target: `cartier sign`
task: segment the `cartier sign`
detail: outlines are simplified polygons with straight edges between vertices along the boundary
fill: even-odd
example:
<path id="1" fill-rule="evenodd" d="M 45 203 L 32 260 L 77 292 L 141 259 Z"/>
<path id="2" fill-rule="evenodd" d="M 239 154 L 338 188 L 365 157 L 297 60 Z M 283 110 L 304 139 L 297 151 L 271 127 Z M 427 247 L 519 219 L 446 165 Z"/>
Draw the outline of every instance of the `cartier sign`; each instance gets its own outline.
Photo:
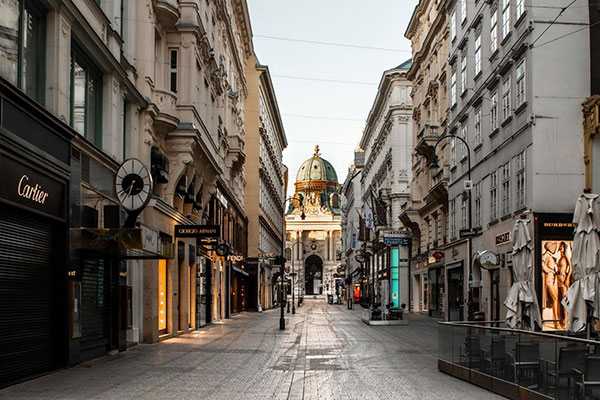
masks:
<path id="1" fill-rule="evenodd" d="M 65 185 L 7 156 L 3 155 L 0 159 L 0 174 L 2 177 L 2 183 L 0 186 L 0 197 L 10 202 L 36 210 L 60 218 L 64 218 L 65 214 L 64 202 L 65 196 Z"/>

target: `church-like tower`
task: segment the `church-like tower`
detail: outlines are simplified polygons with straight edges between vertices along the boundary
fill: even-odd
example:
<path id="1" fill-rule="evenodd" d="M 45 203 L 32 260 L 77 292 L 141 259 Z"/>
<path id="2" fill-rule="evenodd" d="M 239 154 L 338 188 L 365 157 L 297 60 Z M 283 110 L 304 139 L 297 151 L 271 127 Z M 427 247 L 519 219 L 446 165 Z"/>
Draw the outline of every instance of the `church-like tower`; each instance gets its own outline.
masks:
<path id="1" fill-rule="evenodd" d="M 338 177 L 331 163 L 321 157 L 318 146 L 316 146 L 314 155 L 303 163 L 298 170 L 295 185 L 295 200 L 291 202 L 286 214 L 286 269 L 289 278 L 293 277 L 296 294 L 304 296 L 341 293 L 343 278 L 339 276 L 340 260 L 341 214 Z"/>

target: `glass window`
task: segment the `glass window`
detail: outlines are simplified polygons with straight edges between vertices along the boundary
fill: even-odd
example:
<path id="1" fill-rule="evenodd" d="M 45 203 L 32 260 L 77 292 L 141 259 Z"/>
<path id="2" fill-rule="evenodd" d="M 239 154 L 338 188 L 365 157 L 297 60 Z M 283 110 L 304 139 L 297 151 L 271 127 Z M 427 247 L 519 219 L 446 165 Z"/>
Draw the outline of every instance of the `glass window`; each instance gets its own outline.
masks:
<path id="1" fill-rule="evenodd" d="M 461 129 L 460 136 L 464 141 L 468 143 L 469 142 L 468 133 L 468 124 L 466 120 L 462 125 Z M 460 148 L 461 146 L 460 156 L 461 154 L 461 161 L 466 155 L 467 157 L 467 148 L 465 144 L 461 141 Z"/>
<path id="2" fill-rule="evenodd" d="M 495 221 L 498 217 L 497 212 L 497 171 L 494 171 L 490 176 L 490 219 Z"/>
<path id="3" fill-rule="evenodd" d="M 462 55 L 461 60 L 461 93 L 465 93 L 467 89 L 467 54 L 466 50 L 465 50 Z"/>
<path id="4" fill-rule="evenodd" d="M 453 106 L 455 105 L 457 101 L 456 82 L 456 71 L 453 71 L 451 77 L 451 106 Z"/>
<path id="5" fill-rule="evenodd" d="M 511 15 L 510 12 L 510 0 L 503 0 L 502 13 L 502 37 L 503 39 L 507 37 L 510 32 Z"/>
<path id="6" fill-rule="evenodd" d="M 498 128 L 498 94 L 496 91 L 492 96 L 490 100 L 490 125 L 491 131 L 493 131 Z"/>
<path id="7" fill-rule="evenodd" d="M 452 42 L 456 37 L 456 11 L 453 11 L 451 15 L 450 16 L 450 35 Z"/>
<path id="8" fill-rule="evenodd" d="M 449 229 L 449 234 L 450 238 L 455 238 L 456 236 L 456 214 L 455 203 L 455 199 L 453 199 L 449 201 L 450 218 Z"/>
<path id="9" fill-rule="evenodd" d="M 467 200 L 466 196 L 461 196 L 461 228 L 463 229 L 467 228 L 467 223 L 468 225 L 467 218 Z"/>
<path id="10" fill-rule="evenodd" d="M 460 0 L 461 12 L 461 23 L 463 23 L 466 21 L 467 17 L 467 1 L 465 0 Z"/>
<path id="11" fill-rule="evenodd" d="M 474 126 L 475 130 L 475 144 L 477 145 L 481 143 L 482 143 L 481 130 L 481 116 L 482 116 L 481 112 L 481 108 L 478 108 L 475 113 L 475 122 Z"/>
<path id="12" fill-rule="evenodd" d="M 503 120 L 507 119 L 511 114 L 511 97 L 510 88 L 511 90 L 510 76 L 503 82 L 502 89 L 502 116 Z"/>
<path id="13" fill-rule="evenodd" d="M 525 6 L 524 5 L 525 1 L 523 0 L 516 0 L 516 16 L 517 20 L 522 16 L 525 10 Z"/>
<path id="14" fill-rule="evenodd" d="M 481 31 L 476 32 L 475 45 L 475 75 L 478 75 L 481 71 Z"/>
<path id="15" fill-rule="evenodd" d="M 516 184 L 516 205 L 517 209 L 525 207 L 526 199 L 526 191 L 525 187 L 526 181 L 526 172 L 525 168 L 526 164 L 525 150 L 515 157 Z"/>
<path id="16" fill-rule="evenodd" d="M 501 206 L 502 210 L 502 215 L 504 216 L 510 214 L 510 163 L 508 162 L 501 167 L 502 175 L 502 202 Z"/>
<path id="17" fill-rule="evenodd" d="M 177 50 L 170 50 L 170 70 L 169 74 L 170 84 L 170 91 L 173 92 L 177 92 L 177 57 L 178 53 Z"/>
<path id="18" fill-rule="evenodd" d="M 45 22 L 42 11 L 35 2 L 12 0 L 3 0 L 2 5 L 2 10 L 0 18 L 0 75 L 21 89 L 29 96 L 43 104 L 44 84 L 44 56 Z"/>
<path id="19" fill-rule="evenodd" d="M 496 9 L 492 11 L 491 18 L 490 23 L 491 21 L 490 38 L 490 49 L 491 53 L 494 53 L 497 49 L 497 18 L 498 10 Z"/>
<path id="20" fill-rule="evenodd" d="M 481 223 L 481 184 L 480 182 L 476 184 L 475 183 L 474 187 L 475 211 L 474 222 L 474 226 L 479 228 L 482 224 Z"/>
<path id="21" fill-rule="evenodd" d="M 526 100 L 525 96 L 526 92 L 525 67 L 525 60 L 523 60 L 517 65 L 516 72 L 516 105 L 517 107 L 523 104 Z"/>
<path id="22" fill-rule="evenodd" d="M 99 147 L 102 147 L 102 114 L 101 110 L 102 102 L 102 74 L 94 67 L 92 62 L 86 57 L 75 43 L 72 43 L 71 90 L 71 125 L 76 131 Z"/>

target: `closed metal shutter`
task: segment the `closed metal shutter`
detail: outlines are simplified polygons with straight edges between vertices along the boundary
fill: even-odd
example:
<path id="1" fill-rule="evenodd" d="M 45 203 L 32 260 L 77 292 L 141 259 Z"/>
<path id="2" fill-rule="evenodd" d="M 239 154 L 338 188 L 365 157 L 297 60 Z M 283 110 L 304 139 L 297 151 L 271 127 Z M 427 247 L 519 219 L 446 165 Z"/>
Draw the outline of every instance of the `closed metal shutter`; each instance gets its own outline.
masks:
<path id="1" fill-rule="evenodd" d="M 56 256 L 57 247 L 54 225 L 43 218 L 0 204 L 0 382 L 1 386 L 38 374 L 52 370 L 56 367 L 56 357 L 53 353 L 52 327 L 53 281 L 57 275 Z"/>
<path id="2" fill-rule="evenodd" d="M 81 355 L 83 360 L 87 360 L 106 355 L 109 344 L 109 326 L 110 310 L 108 302 L 109 284 L 110 280 L 108 278 L 109 271 L 104 259 L 96 257 L 84 257 L 82 268 L 82 334 L 80 344 Z"/>

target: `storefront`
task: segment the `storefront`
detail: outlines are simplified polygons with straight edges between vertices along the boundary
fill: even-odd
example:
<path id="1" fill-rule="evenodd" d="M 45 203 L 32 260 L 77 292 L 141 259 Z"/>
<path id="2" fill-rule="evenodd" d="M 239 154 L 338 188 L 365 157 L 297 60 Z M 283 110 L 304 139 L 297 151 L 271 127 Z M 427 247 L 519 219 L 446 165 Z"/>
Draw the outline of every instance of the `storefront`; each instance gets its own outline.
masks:
<path id="1" fill-rule="evenodd" d="M 446 265 L 446 271 L 448 287 L 448 314 L 447 316 L 449 321 L 463 321 L 465 312 L 464 283 L 464 273 L 463 260 Z"/>
<path id="2" fill-rule="evenodd" d="M 67 247 L 68 197 L 72 132 L 56 119 L 0 78 L 0 174 L 2 178 L 0 188 L 0 386 L 4 386 L 29 377 L 47 372 L 67 365 Z"/>
<path id="3" fill-rule="evenodd" d="M 434 264 L 428 266 L 429 302 L 428 310 L 429 312 L 429 316 L 444 319 L 446 315 L 446 300 L 445 295 L 446 291 L 445 280 L 445 268 L 444 264 Z"/>
<path id="4" fill-rule="evenodd" d="M 535 260 L 536 270 L 535 281 L 539 304 L 542 313 L 543 331 L 562 330 L 566 328 L 566 311 L 562 303 L 568 289 L 573 282 L 571 258 L 572 254 L 574 225 L 572 221 L 572 214 L 564 213 L 535 213 L 534 217 L 535 225 Z"/>

